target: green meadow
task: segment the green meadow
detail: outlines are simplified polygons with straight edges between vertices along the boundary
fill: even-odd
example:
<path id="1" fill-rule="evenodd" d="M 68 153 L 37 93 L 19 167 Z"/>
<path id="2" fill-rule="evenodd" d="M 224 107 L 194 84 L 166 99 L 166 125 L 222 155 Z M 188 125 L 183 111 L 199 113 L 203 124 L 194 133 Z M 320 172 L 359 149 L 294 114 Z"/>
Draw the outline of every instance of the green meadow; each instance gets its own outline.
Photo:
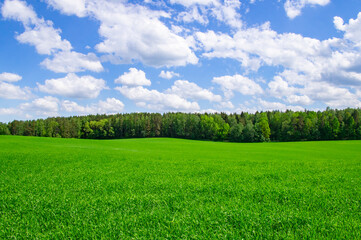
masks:
<path id="1" fill-rule="evenodd" d="M 160 138 L 113 140 L 90 140 L 0 136 L 0 239 L 201 239 L 361 239 L 361 141 L 300 142 L 282 143 L 229 143 Z"/>

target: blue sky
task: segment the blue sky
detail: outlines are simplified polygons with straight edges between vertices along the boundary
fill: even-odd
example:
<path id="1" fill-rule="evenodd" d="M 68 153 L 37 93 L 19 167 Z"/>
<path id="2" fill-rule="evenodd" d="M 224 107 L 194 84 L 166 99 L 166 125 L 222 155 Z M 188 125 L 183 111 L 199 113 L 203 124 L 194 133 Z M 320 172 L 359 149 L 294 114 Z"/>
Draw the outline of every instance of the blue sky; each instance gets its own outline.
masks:
<path id="1" fill-rule="evenodd" d="M 334 108 L 361 107 L 361 6 L 358 0 L 195 0 L 134 1 L 118 0 L 50 0 L 34 1 L 7 0 L 1 1 L 0 40 L 0 121 L 4 122 L 16 119 L 32 119 L 53 116 L 64 116 L 126 112 L 230 112 L 278 110 L 324 110 L 327 106 Z"/>

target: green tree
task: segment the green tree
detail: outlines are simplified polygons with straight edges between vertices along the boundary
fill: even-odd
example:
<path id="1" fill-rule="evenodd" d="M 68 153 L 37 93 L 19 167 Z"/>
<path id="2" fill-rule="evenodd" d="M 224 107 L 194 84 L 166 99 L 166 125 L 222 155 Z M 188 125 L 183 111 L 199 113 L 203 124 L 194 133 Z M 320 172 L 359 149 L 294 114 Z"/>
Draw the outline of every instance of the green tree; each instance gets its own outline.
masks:
<path id="1" fill-rule="evenodd" d="M 270 139 L 271 130 L 269 126 L 268 119 L 266 113 L 262 113 L 255 126 L 256 129 L 258 133 L 259 137 L 259 141 L 269 141 Z"/>
<path id="2" fill-rule="evenodd" d="M 0 122 L 0 135 L 10 135 L 10 131 L 7 124 L 3 123 Z"/>
<path id="3" fill-rule="evenodd" d="M 242 124 L 240 123 L 233 125 L 230 129 L 230 140 L 234 142 L 239 142 L 243 141 L 243 137 L 242 132 L 243 134 L 243 128 L 244 128 Z"/>
<path id="4" fill-rule="evenodd" d="M 243 141 L 246 142 L 254 142 L 255 140 L 256 132 L 254 126 L 250 121 L 249 124 L 248 122 L 243 130 Z"/>

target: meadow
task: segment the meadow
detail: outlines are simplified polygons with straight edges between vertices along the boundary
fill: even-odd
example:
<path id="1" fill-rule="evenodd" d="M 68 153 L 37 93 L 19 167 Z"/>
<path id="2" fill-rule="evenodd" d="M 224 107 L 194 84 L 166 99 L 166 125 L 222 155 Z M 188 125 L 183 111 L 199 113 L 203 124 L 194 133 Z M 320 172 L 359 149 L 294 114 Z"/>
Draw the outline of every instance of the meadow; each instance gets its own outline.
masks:
<path id="1" fill-rule="evenodd" d="M 112 239 L 301 239 L 361 239 L 361 141 L 298 142 L 280 143 L 230 143 L 161 138 L 110 140 L 91 140 L 0 136 L 0 239 L 89 239 L 93 238 Z"/>

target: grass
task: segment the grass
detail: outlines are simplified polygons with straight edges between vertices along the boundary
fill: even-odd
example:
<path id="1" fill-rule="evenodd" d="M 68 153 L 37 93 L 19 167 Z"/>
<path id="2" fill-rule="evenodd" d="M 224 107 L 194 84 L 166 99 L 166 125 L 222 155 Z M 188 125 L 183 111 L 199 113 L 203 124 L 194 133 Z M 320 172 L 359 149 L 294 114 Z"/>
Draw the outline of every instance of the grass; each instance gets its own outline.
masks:
<path id="1" fill-rule="evenodd" d="M 27 239 L 31 238 L 46 239 L 87 239 L 91 238 L 114 239 L 298 239 L 361 239 L 361 141 L 354 141 L 276 143 L 246 144 L 192 141 L 176 139 L 138 139 L 97 141 L 93 140 L 61 139 L 7 136 L 0 136 L 0 239 Z"/>

